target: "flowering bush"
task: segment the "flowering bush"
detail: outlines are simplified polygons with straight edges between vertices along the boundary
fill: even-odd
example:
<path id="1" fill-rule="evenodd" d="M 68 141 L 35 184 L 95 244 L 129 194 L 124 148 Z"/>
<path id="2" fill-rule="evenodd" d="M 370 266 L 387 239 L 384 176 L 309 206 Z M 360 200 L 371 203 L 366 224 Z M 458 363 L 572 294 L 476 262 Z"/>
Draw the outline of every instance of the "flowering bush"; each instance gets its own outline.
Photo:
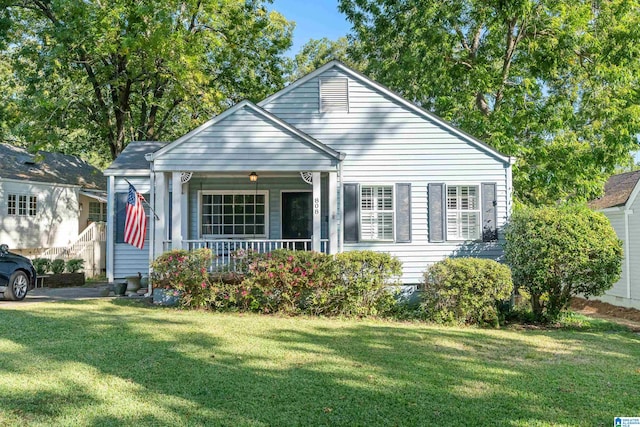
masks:
<path id="1" fill-rule="evenodd" d="M 181 304 L 190 307 L 207 307 L 214 296 L 216 291 L 210 282 L 208 270 L 212 260 L 212 253 L 210 249 L 204 248 L 193 251 L 179 250 L 173 250 L 160 255 L 152 264 L 153 271 L 151 278 L 153 286 L 180 291 L 181 297 Z"/>
<path id="2" fill-rule="evenodd" d="M 265 312 L 300 313 L 319 315 L 332 315 L 361 316 L 381 314 L 395 306 L 395 301 L 387 286 L 393 283 L 392 278 L 399 275 L 401 271 L 401 262 L 387 254 L 368 251 L 356 251 L 338 255 L 334 257 L 315 252 L 282 250 L 277 250 L 266 254 L 251 252 L 243 254 L 241 264 L 245 278 L 235 296 L 239 308 Z"/>
<path id="3" fill-rule="evenodd" d="M 274 312 L 293 313 L 304 311 L 312 301 L 315 293 L 330 287 L 335 278 L 334 267 L 330 257 L 322 253 L 302 251 L 294 251 L 282 249 L 267 253 L 247 252 L 243 257 L 240 264 L 245 277 L 240 287 L 238 302 L 242 308 L 270 313 Z"/>

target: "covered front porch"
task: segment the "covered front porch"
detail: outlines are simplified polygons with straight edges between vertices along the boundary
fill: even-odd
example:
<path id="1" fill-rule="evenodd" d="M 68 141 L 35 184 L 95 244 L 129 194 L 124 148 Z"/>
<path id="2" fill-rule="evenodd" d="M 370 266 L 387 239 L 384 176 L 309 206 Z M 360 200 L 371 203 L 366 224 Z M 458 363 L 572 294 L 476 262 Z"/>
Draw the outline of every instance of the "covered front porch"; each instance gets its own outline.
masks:
<path id="1" fill-rule="evenodd" d="M 343 155 L 248 101 L 243 101 L 181 138 L 146 156 L 150 164 L 151 203 L 156 213 L 152 215 L 150 260 L 169 248 L 194 249 L 200 247 L 210 247 L 218 257 L 216 262 L 225 263 L 234 251 L 245 249 L 268 251 L 280 248 L 335 253 L 341 251 L 340 186 Z"/>
<path id="2" fill-rule="evenodd" d="M 273 172 L 257 171 L 219 174 L 203 172 L 155 172 L 152 177 L 154 191 L 151 195 L 151 202 L 156 215 L 151 215 L 151 245 L 153 249 L 152 259 L 165 251 L 172 249 L 192 250 L 205 247 L 211 249 L 215 256 L 212 269 L 234 269 L 238 254 L 246 251 L 269 252 L 277 249 L 310 250 L 326 253 L 336 253 L 340 251 L 340 219 L 338 203 L 338 172 Z M 180 188 L 180 192 L 174 192 L 173 188 Z"/>

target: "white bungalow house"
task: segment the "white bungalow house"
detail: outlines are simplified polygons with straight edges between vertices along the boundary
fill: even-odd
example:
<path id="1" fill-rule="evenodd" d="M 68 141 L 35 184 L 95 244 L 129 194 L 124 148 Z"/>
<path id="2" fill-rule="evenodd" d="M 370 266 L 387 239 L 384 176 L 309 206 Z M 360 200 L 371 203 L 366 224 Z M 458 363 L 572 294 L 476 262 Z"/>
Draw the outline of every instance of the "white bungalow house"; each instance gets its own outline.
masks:
<path id="1" fill-rule="evenodd" d="M 343 64 L 334 60 L 255 105 L 245 100 L 173 142 L 132 142 L 104 173 L 108 176 L 108 225 L 107 270 L 109 281 L 147 271 L 150 261 L 169 248 L 209 247 L 218 255 L 217 264 L 226 264 L 233 249 L 248 248 L 265 251 L 281 247 L 330 253 L 362 249 L 388 252 L 399 257 L 404 265 L 403 282 L 418 284 L 427 265 L 449 256 L 464 255 L 499 257 L 502 251 L 496 239 L 510 212 L 513 160 Z M 123 242 L 127 180 L 146 196 L 156 215 L 150 215 L 148 241 L 142 251 Z"/>
<path id="2" fill-rule="evenodd" d="M 640 170 L 611 176 L 606 183 L 603 196 L 589 203 L 590 207 L 603 213 L 610 221 L 619 238 L 623 241 L 624 256 L 621 277 L 604 295 L 594 298 L 614 305 L 640 309 L 640 263 L 632 261 L 640 258 L 640 200 L 637 196 L 640 192 Z"/>
<path id="3" fill-rule="evenodd" d="M 85 258 L 85 273 L 98 275 L 106 266 L 100 254 L 104 251 L 104 223 L 106 219 L 106 179 L 100 170 L 74 156 L 41 151 L 34 155 L 24 149 L 3 143 L 0 147 L 0 213 L 0 243 L 8 245 L 11 250 L 30 256 L 36 256 L 72 258 Z"/>

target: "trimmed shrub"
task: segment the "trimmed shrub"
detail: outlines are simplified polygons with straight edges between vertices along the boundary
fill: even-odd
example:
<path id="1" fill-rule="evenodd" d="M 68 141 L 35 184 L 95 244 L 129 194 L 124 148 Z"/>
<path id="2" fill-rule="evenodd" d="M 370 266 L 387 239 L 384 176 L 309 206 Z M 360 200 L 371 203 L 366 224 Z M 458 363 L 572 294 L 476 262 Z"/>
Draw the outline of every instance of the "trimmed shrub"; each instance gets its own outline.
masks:
<path id="1" fill-rule="evenodd" d="M 554 321 L 569 304 L 571 297 L 580 294 L 585 297 L 601 295 L 619 279 L 621 271 L 622 256 L 622 245 L 609 221 L 603 214 L 595 212 L 582 205 L 567 205 L 560 207 L 522 208 L 514 213 L 506 230 L 505 254 L 507 262 L 511 267 L 515 285 L 526 290 L 530 296 L 531 308 L 537 320 Z"/>
<path id="2" fill-rule="evenodd" d="M 36 271 L 37 275 L 44 275 L 48 272 L 49 272 L 51 265 L 51 260 L 50 260 L 46 258 L 33 258 L 32 262 Z"/>
<path id="3" fill-rule="evenodd" d="M 51 262 L 50 268 L 53 274 L 60 274 L 64 272 L 65 268 L 65 261 L 62 259 L 56 259 Z"/>
<path id="4" fill-rule="evenodd" d="M 83 268 L 84 260 L 82 259 L 71 259 L 66 262 L 66 271 L 69 273 L 75 273 L 79 271 Z"/>
<path id="5" fill-rule="evenodd" d="M 389 254 L 371 251 L 351 251 L 337 254 L 335 260 L 338 276 L 330 293 L 331 299 L 341 303 L 333 305 L 334 314 L 350 316 L 363 316 L 384 314 L 395 306 L 396 302 L 390 287 L 399 284 L 399 279 L 402 272 L 402 264 L 399 259 Z"/>
<path id="6" fill-rule="evenodd" d="M 431 265 L 424 274 L 423 293 L 421 307 L 428 319 L 440 323 L 489 324 L 498 326 L 497 302 L 508 299 L 513 289 L 513 284 L 509 267 L 492 260 L 473 258 L 449 258 Z"/>
<path id="7" fill-rule="evenodd" d="M 153 261 L 151 278 L 153 286 L 180 291 L 182 305 L 190 307 L 208 307 L 210 301 L 215 298 L 215 291 L 210 284 L 208 271 L 212 260 L 212 253 L 210 249 L 203 248 L 192 251 L 180 250 L 174 250 L 164 253 Z"/>

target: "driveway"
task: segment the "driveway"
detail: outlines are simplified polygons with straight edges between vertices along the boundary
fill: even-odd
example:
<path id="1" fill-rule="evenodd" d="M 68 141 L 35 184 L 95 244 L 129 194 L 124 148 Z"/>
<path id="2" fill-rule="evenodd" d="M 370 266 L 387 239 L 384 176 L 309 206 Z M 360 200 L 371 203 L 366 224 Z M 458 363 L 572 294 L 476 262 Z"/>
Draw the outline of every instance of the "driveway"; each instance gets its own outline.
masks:
<path id="1" fill-rule="evenodd" d="M 15 306 L 39 302 L 48 302 L 74 300 L 92 299 L 97 298 L 105 298 L 104 291 L 107 285 L 101 284 L 94 287 L 79 287 L 57 288 L 37 288 L 29 291 L 25 300 L 16 302 L 0 300 L 0 308 Z"/>

